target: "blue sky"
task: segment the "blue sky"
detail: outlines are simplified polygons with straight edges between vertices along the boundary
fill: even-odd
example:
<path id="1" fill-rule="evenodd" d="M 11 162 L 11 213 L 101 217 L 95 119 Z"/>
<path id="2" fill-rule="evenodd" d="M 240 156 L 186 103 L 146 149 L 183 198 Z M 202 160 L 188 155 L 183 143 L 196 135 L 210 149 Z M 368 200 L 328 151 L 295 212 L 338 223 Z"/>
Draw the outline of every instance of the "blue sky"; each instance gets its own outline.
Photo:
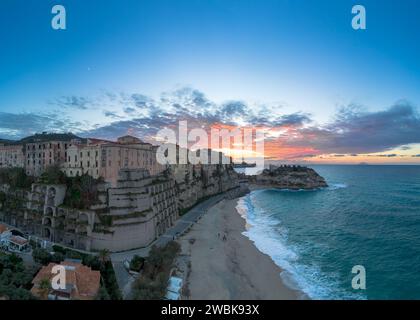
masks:
<path id="1" fill-rule="evenodd" d="M 5 120 L 9 116 L 24 116 L 22 127 L 30 114 L 46 116 L 53 120 L 47 123 L 52 131 L 63 125 L 74 131 L 94 133 L 94 129 L 132 118 L 124 111 L 126 100 L 113 98 L 138 94 L 160 101 L 162 95 L 176 95 L 186 87 L 201 92 L 217 106 L 229 101 L 241 101 L 250 105 L 267 106 L 279 117 L 291 114 L 306 114 L 319 126 L 330 124 L 340 107 L 357 105 L 366 112 L 372 113 L 385 111 L 403 100 L 410 105 L 416 118 L 420 97 L 420 4 L 415 0 L 392 1 L 310 0 L 176 0 L 122 0 L 62 0 L 58 1 L 36 0 L 2 0 L 0 4 L 0 109 Z M 367 30 L 357 32 L 351 28 L 351 6 L 361 3 L 367 9 Z M 54 4 L 63 4 L 67 11 L 67 31 L 56 31 L 51 28 L 51 9 Z M 7 137 L 19 136 L 38 129 L 37 125 L 27 126 L 25 131 L 0 125 L 0 135 Z M 412 145 L 413 138 L 406 141 Z"/>

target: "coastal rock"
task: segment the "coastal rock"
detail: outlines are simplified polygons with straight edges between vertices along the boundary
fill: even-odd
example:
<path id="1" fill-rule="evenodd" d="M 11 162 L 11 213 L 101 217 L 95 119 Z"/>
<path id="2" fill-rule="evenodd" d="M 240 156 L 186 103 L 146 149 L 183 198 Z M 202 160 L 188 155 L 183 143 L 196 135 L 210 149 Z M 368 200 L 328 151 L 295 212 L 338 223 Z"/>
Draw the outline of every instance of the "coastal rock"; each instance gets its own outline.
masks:
<path id="1" fill-rule="evenodd" d="M 248 179 L 250 183 L 257 185 L 281 189 L 300 190 L 310 190 L 328 187 L 328 185 L 323 177 L 320 176 L 314 169 L 300 166 L 275 166 L 271 165 L 269 169 L 265 169 L 261 174 L 252 176 Z"/>

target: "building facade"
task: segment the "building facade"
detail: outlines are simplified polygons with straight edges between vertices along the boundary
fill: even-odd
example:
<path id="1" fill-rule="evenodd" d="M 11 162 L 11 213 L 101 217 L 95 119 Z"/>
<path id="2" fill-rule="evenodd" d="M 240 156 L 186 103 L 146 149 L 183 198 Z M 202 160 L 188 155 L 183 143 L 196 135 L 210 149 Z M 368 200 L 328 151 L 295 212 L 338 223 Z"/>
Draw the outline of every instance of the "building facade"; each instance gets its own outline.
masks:
<path id="1" fill-rule="evenodd" d="M 15 167 L 22 168 L 24 167 L 24 162 L 25 158 L 22 145 L 0 145 L 0 168 L 11 168 Z"/>
<path id="2" fill-rule="evenodd" d="M 151 175 L 156 175 L 164 171 L 165 167 L 157 162 L 156 157 L 156 147 L 150 144 L 142 142 L 141 140 L 131 136 L 120 137 L 116 142 L 103 140 L 89 139 L 86 144 L 73 145 L 69 147 L 66 154 L 67 158 L 63 165 L 63 170 L 67 176 L 72 177 L 84 174 L 88 174 L 95 178 L 101 177 L 106 181 L 116 185 L 119 175 L 120 169 L 135 169 L 140 168 L 148 170 Z"/>
<path id="3" fill-rule="evenodd" d="M 41 175 L 47 167 L 56 165 L 61 166 L 65 164 L 67 157 L 67 150 L 75 142 L 69 141 L 46 141 L 42 142 L 27 143 L 25 146 L 25 170 L 27 175 L 34 176 L 36 177 Z"/>

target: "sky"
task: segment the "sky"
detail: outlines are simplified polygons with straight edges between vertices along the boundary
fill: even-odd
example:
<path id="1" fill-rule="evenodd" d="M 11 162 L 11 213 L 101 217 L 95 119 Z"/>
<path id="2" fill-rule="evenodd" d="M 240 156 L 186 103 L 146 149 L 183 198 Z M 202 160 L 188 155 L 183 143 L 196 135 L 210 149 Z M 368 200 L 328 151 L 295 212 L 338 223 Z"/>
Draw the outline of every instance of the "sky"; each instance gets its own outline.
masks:
<path id="1" fill-rule="evenodd" d="M 15 139 L 41 131 L 70 131 L 82 136 L 113 139 L 128 132 L 152 143 L 158 129 L 176 126 L 178 120 L 188 120 L 191 125 L 209 129 L 214 126 L 228 126 L 262 127 L 268 132 L 266 158 L 294 162 L 327 163 L 389 163 L 420 164 L 420 3 L 416 0 L 391 1 L 349 0 L 119 0 L 1 0 L 0 5 L 0 138 Z M 367 14 L 367 30 L 354 30 L 351 26 L 352 16 L 351 9 L 356 4 L 364 4 Z M 51 9 L 56 3 L 66 7 L 66 30 L 53 30 L 51 26 Z"/>

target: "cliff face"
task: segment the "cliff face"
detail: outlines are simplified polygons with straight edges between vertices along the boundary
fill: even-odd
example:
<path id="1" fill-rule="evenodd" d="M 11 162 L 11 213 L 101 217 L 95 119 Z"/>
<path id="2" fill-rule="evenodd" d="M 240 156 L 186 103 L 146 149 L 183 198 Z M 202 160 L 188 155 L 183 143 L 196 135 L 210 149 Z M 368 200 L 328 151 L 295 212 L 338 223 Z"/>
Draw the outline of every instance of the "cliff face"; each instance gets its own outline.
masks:
<path id="1" fill-rule="evenodd" d="M 249 177 L 249 182 L 258 185 L 281 189 L 300 190 L 300 189 L 309 190 L 328 187 L 328 185 L 323 177 L 322 177 L 314 170 L 310 168 L 298 166 L 282 166 L 278 167 L 274 166 L 270 166 L 270 168 L 264 170 L 261 174 Z"/>
<path id="2" fill-rule="evenodd" d="M 233 166 L 229 165 L 173 165 L 171 170 L 175 179 L 178 197 L 178 206 L 182 213 L 193 206 L 199 201 L 211 196 L 234 189 L 239 189 L 238 174 L 233 170 Z"/>

